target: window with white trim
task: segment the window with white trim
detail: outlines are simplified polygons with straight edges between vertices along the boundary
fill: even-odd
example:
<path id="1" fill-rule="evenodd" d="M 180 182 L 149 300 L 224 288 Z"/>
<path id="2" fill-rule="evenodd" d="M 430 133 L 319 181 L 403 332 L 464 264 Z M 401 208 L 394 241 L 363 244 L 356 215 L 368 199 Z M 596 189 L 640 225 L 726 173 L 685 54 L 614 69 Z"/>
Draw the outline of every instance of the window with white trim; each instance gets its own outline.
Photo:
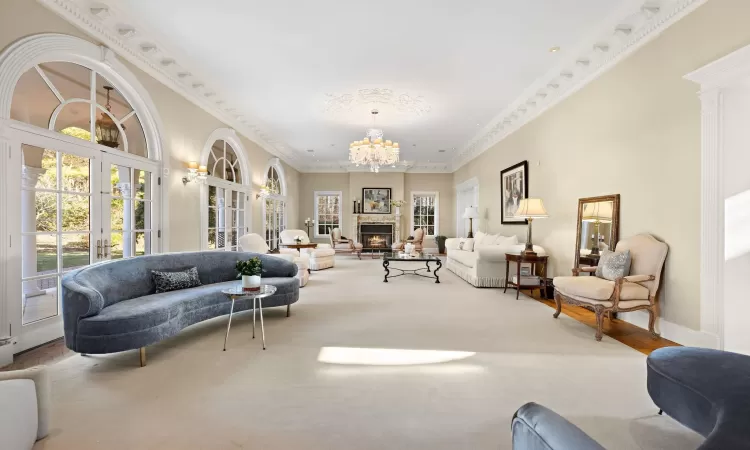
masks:
<path id="1" fill-rule="evenodd" d="M 439 197 L 438 192 L 412 192 L 412 230 L 418 228 L 423 228 L 427 236 L 436 236 L 439 232 Z"/>
<path id="2" fill-rule="evenodd" d="M 277 249 L 279 246 L 280 232 L 286 230 L 286 204 L 283 189 L 284 184 L 280 172 L 275 165 L 271 165 L 266 174 L 266 179 L 264 185 L 266 197 L 264 204 L 264 225 L 265 241 L 270 249 Z"/>
<path id="3" fill-rule="evenodd" d="M 245 221 L 249 189 L 242 182 L 242 170 L 236 151 L 227 141 L 220 139 L 214 142 L 209 151 L 206 163 L 208 174 L 206 190 L 207 199 L 205 203 L 207 210 L 207 230 L 204 244 L 205 248 L 212 250 L 239 251 L 238 240 L 248 230 Z"/>
<path id="4" fill-rule="evenodd" d="M 341 227 L 342 191 L 316 191 L 314 195 L 315 213 L 315 237 L 327 237 L 330 233 L 332 229 Z"/>

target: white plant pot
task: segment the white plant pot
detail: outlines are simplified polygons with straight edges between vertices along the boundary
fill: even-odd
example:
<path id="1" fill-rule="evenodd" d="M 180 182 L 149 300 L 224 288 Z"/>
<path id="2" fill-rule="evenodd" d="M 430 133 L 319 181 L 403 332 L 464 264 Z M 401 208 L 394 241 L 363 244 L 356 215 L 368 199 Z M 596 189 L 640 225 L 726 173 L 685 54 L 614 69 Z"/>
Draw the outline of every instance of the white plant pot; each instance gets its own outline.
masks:
<path id="1" fill-rule="evenodd" d="M 242 287 L 245 288 L 255 288 L 260 286 L 261 282 L 261 277 L 257 275 L 253 276 L 243 275 L 242 278 Z"/>

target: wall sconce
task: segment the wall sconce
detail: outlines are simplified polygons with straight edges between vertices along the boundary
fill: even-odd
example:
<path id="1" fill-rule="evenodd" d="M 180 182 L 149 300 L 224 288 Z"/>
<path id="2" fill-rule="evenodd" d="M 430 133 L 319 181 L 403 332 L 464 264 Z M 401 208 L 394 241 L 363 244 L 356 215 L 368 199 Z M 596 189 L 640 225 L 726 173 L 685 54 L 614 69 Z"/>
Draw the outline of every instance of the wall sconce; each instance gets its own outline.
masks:
<path id="1" fill-rule="evenodd" d="M 259 192 L 260 193 L 256 194 L 256 199 L 265 198 L 269 197 L 270 195 L 270 191 L 266 186 L 262 186 L 264 187 L 261 187 Z"/>
<path id="2" fill-rule="evenodd" d="M 185 185 L 188 183 L 197 180 L 200 184 L 205 183 L 208 174 L 206 166 L 199 166 L 197 162 L 191 160 L 188 164 L 188 172 L 187 176 L 182 178 L 183 184 Z"/>

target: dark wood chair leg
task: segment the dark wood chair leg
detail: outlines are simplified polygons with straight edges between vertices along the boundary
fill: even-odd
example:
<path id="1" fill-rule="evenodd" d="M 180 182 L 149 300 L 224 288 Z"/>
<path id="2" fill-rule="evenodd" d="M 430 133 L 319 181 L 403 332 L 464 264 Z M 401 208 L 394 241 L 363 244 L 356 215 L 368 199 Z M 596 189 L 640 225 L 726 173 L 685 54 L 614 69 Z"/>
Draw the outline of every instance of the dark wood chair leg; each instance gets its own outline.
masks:
<path id="1" fill-rule="evenodd" d="M 597 324 L 596 336 L 595 336 L 597 341 L 601 341 L 603 333 L 603 327 L 604 311 L 602 307 L 598 306 L 595 308 L 595 312 Z"/>
<path id="2" fill-rule="evenodd" d="M 559 294 L 555 290 L 554 300 L 555 298 L 555 304 L 556 306 L 555 313 L 553 314 L 553 318 L 558 318 L 561 312 L 561 310 L 562 302 Z"/>
<path id="3" fill-rule="evenodd" d="M 654 339 L 658 338 L 660 336 L 659 335 L 655 330 L 656 311 L 654 307 L 648 309 L 649 315 L 649 322 L 648 329 Z"/>

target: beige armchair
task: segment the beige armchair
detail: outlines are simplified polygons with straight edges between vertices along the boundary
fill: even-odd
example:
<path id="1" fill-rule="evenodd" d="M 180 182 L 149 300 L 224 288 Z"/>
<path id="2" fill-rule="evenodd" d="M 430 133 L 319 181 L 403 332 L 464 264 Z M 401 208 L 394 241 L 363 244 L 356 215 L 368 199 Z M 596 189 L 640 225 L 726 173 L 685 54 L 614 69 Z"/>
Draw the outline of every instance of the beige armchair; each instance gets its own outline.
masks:
<path id="1" fill-rule="evenodd" d="M 361 261 L 361 253 L 364 246 L 360 243 L 355 243 L 350 239 L 343 239 L 339 228 L 329 229 L 330 245 L 338 255 L 340 253 L 354 254 L 358 256 Z"/>
<path id="2" fill-rule="evenodd" d="M 45 437 L 49 434 L 51 411 L 51 384 L 46 366 L 37 366 L 28 369 L 4 372 L 0 372 L 0 423 L 0 448 L 7 449 L 30 449 L 34 446 L 34 442 Z"/>
<path id="3" fill-rule="evenodd" d="M 597 325 L 596 340 L 601 341 L 604 316 L 606 313 L 610 317 L 613 312 L 626 312 L 645 309 L 649 312 L 649 330 L 654 337 L 658 336 L 654 328 L 658 310 L 657 296 L 662 271 L 668 251 L 668 245 L 647 234 L 641 234 L 618 242 L 615 251 L 630 250 L 631 260 L 630 275 L 612 281 L 594 276 L 579 277 L 581 272 L 592 273 L 596 271 L 596 267 L 573 268 L 574 276 L 563 276 L 554 278 L 556 310 L 553 316 L 555 319 L 559 316 L 563 302 L 573 305 L 593 308 L 596 315 Z"/>
<path id="4" fill-rule="evenodd" d="M 321 270 L 334 267 L 335 263 L 335 252 L 331 245 L 327 243 L 318 244 L 316 248 L 303 248 L 299 250 L 299 255 L 309 257 L 309 268 L 313 271 Z M 295 244 L 295 236 L 300 236 L 303 244 L 311 242 L 306 232 L 302 230 L 288 229 L 281 232 L 279 236 L 282 244 Z M 285 249 L 287 251 L 293 249 Z"/>
<path id="5" fill-rule="evenodd" d="M 416 228 L 412 234 L 413 239 L 408 239 L 404 241 L 399 242 L 392 245 L 392 251 L 403 251 L 406 243 L 410 243 L 415 245 L 416 251 L 421 252 L 423 249 L 423 241 L 425 233 L 423 228 Z"/>
<path id="6" fill-rule="evenodd" d="M 298 268 L 298 273 L 296 277 L 300 280 L 300 287 L 304 287 L 307 283 L 309 279 L 309 257 L 306 255 L 300 255 L 296 253 L 281 253 L 272 255 L 295 263 Z M 239 241 L 239 245 L 242 251 L 247 252 L 251 252 L 263 254 L 269 254 L 270 250 L 265 240 L 259 235 L 255 233 L 249 233 L 240 237 Z"/>

